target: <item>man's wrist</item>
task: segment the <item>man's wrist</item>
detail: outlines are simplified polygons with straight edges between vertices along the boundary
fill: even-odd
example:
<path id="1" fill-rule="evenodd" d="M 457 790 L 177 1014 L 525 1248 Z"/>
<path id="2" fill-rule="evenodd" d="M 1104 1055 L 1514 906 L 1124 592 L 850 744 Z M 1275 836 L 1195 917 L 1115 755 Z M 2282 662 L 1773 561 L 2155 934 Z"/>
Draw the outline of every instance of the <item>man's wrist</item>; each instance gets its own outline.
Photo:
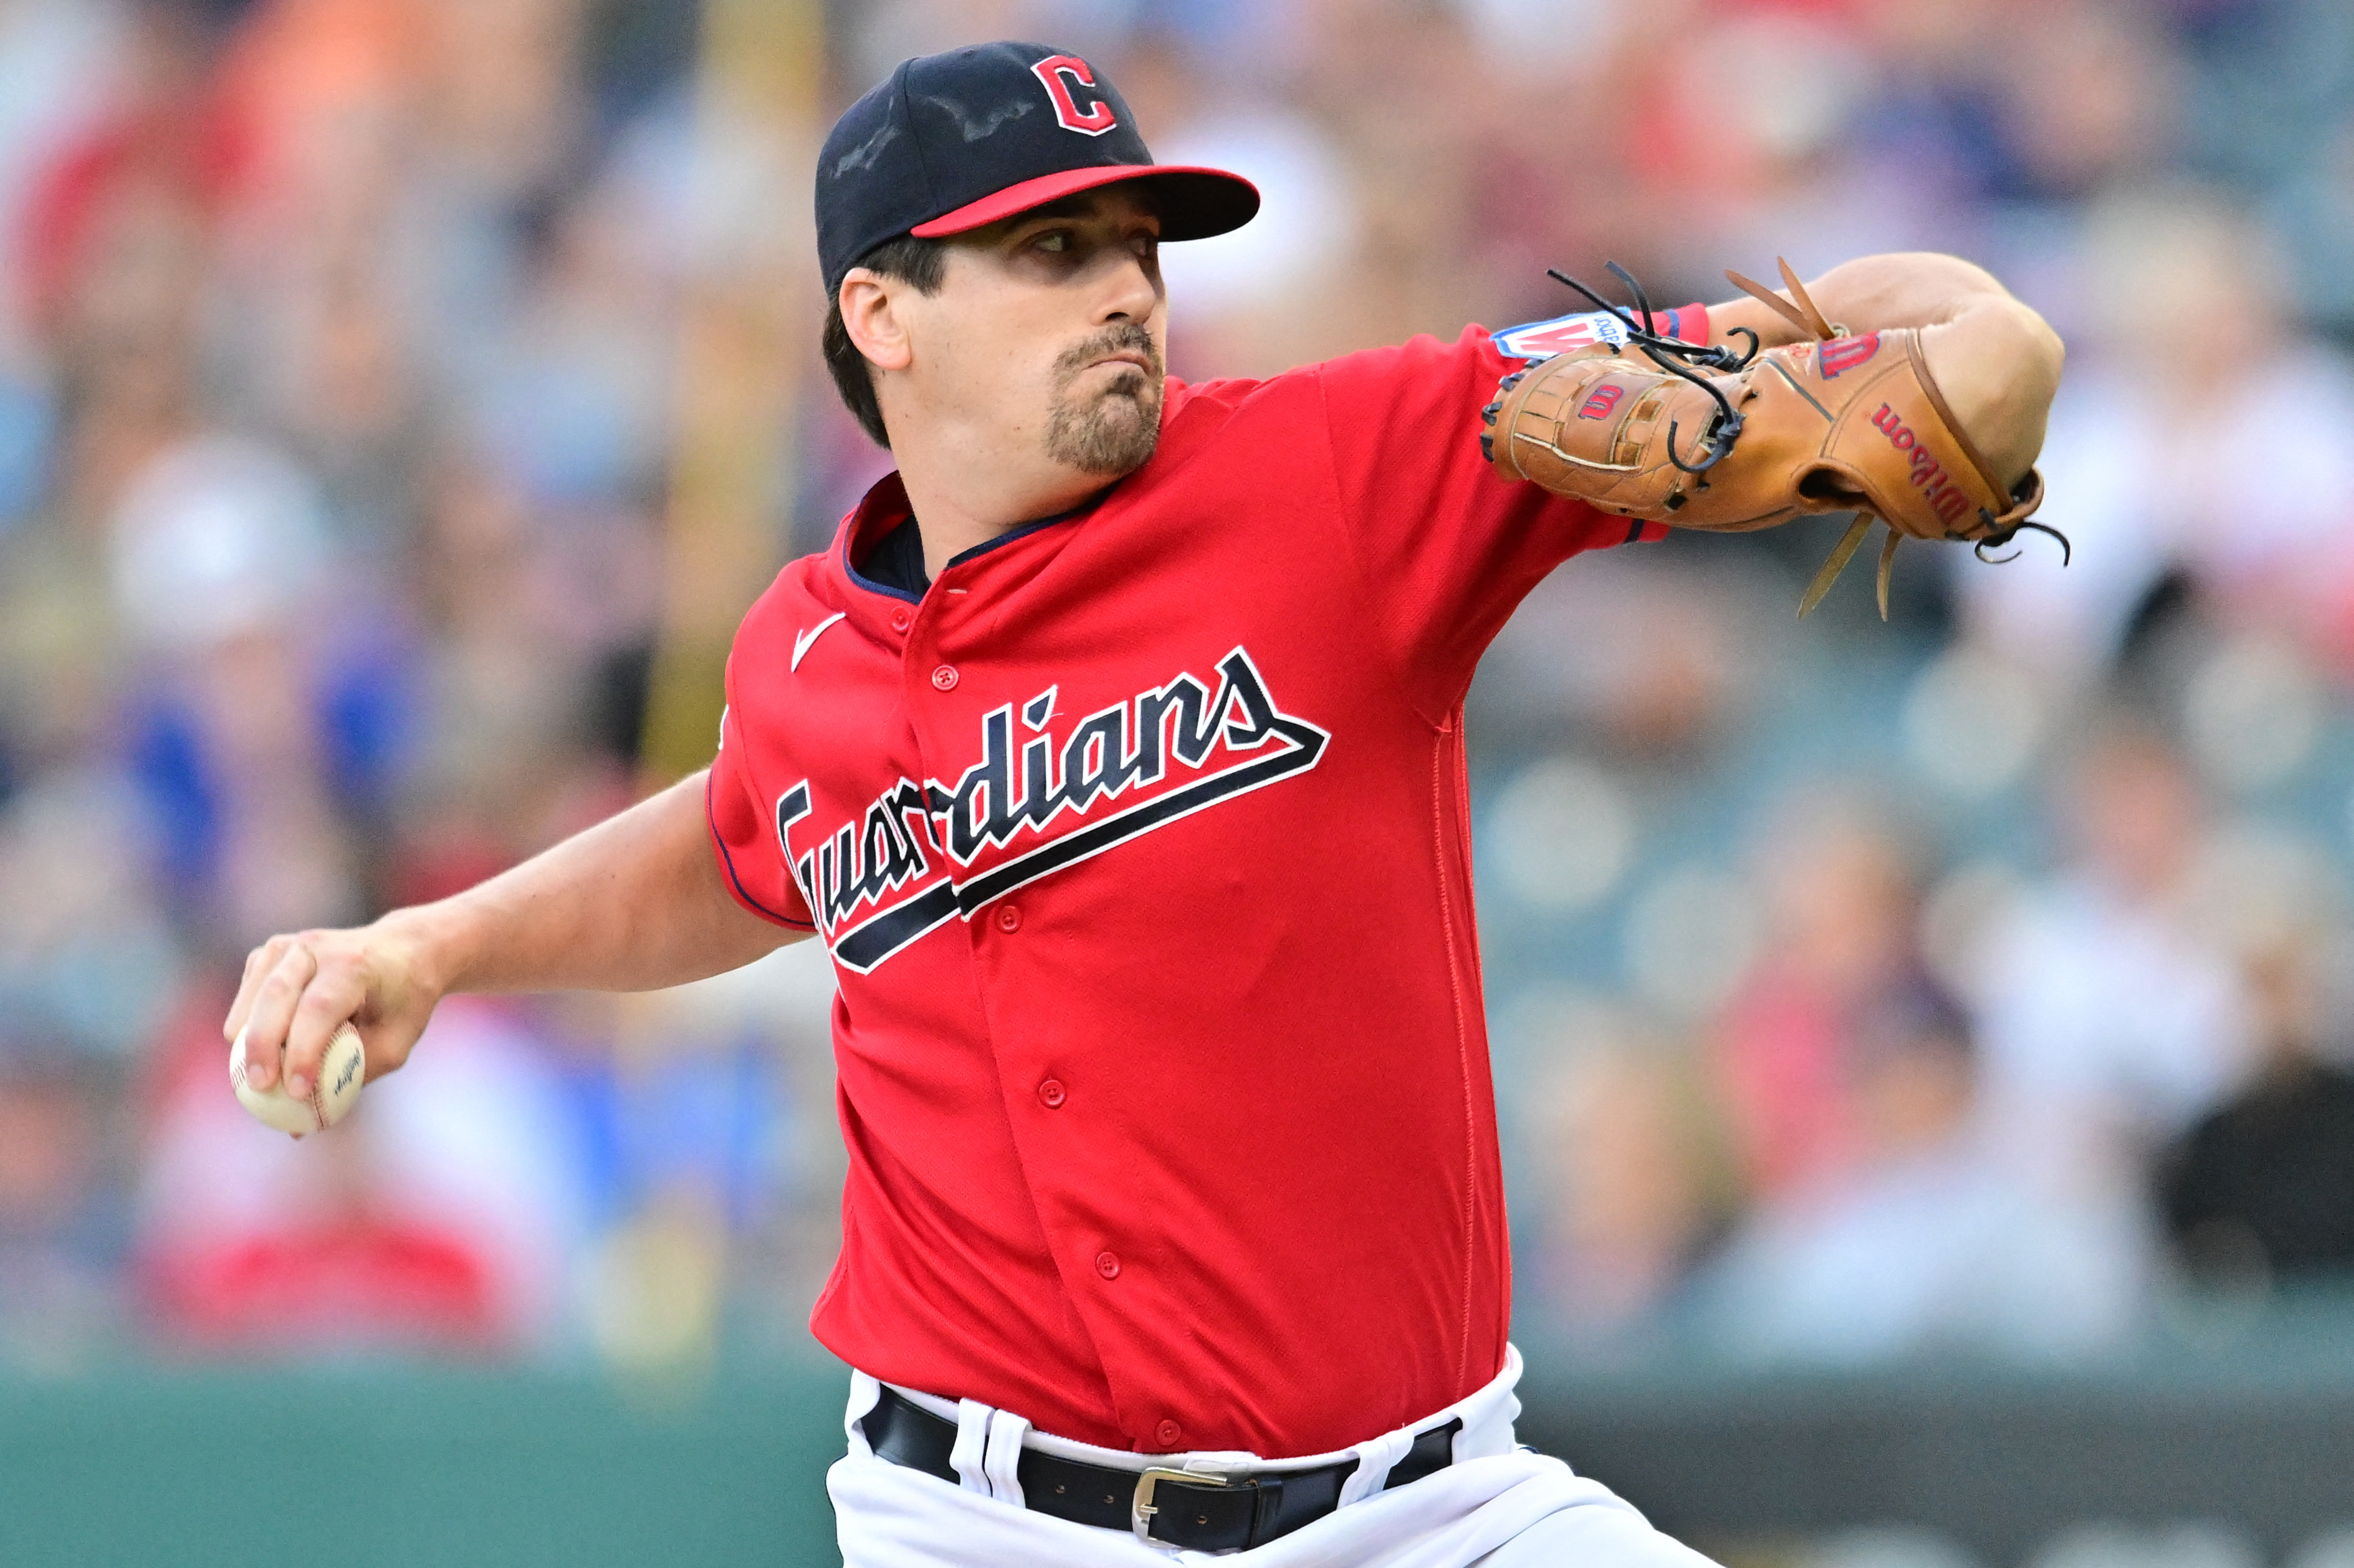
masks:
<path id="1" fill-rule="evenodd" d="M 384 915 L 376 924 L 376 934 L 409 983 L 433 1001 L 470 987 L 472 968 L 466 934 L 470 924 L 455 897 L 429 905 L 407 906 Z"/>

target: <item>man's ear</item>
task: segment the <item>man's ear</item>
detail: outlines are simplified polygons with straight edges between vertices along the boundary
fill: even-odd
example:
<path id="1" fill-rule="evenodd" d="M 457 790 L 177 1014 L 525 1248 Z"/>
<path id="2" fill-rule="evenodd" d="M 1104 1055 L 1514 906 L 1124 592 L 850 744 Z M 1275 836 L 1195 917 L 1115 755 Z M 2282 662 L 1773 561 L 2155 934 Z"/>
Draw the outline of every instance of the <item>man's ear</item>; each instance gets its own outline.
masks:
<path id="1" fill-rule="evenodd" d="M 889 281 L 864 268 L 853 268 L 845 276 L 838 292 L 838 304 L 849 341 L 875 367 L 891 371 L 905 370 L 912 361 L 912 345 L 905 321 L 897 309 L 897 292 L 907 285 Z"/>

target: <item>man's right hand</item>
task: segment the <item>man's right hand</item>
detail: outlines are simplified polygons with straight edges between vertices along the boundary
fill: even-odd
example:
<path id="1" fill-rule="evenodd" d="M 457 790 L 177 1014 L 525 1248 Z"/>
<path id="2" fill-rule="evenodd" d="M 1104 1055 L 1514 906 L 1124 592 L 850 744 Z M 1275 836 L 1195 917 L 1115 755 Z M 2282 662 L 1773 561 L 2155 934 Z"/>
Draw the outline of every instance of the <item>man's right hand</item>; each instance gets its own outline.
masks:
<path id="1" fill-rule="evenodd" d="M 404 911 L 366 927 L 274 936 L 249 955 L 237 998 L 225 1022 L 225 1036 L 232 1042 L 244 1032 L 248 1079 L 257 1089 L 269 1089 L 284 1075 L 287 1094 L 302 1099 L 318 1080 L 321 1061 L 330 1037 L 346 1021 L 355 1025 L 366 1048 L 366 1077 L 371 1081 L 403 1065 L 440 997 L 440 989 L 425 973 L 423 943 Z"/>

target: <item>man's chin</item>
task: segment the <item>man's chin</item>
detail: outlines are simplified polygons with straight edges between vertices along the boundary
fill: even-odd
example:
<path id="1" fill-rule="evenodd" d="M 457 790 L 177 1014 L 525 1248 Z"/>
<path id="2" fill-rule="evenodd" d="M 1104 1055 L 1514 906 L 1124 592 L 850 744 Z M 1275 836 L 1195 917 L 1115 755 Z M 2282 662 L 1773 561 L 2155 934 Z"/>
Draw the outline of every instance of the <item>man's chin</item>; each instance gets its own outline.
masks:
<path id="1" fill-rule="evenodd" d="M 1155 396 L 1149 404 L 1120 390 L 1102 396 L 1083 418 L 1050 420 L 1047 432 L 1047 455 L 1067 466 L 1108 479 L 1120 477 L 1143 465 L 1156 450 L 1160 429 L 1161 399 Z"/>

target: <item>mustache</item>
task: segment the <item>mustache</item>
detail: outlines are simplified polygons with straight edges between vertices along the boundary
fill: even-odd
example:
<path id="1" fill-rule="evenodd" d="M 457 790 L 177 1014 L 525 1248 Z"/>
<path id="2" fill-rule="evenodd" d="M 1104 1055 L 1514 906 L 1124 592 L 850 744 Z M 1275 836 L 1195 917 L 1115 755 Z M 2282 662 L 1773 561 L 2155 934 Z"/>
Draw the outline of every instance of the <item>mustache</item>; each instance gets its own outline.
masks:
<path id="1" fill-rule="evenodd" d="M 1139 323 L 1115 323 L 1090 335 L 1058 356 L 1055 366 L 1056 385 L 1066 387 L 1092 364 L 1114 354 L 1135 352 L 1146 358 L 1151 378 L 1157 384 L 1165 372 L 1161 354 L 1150 333 Z"/>

